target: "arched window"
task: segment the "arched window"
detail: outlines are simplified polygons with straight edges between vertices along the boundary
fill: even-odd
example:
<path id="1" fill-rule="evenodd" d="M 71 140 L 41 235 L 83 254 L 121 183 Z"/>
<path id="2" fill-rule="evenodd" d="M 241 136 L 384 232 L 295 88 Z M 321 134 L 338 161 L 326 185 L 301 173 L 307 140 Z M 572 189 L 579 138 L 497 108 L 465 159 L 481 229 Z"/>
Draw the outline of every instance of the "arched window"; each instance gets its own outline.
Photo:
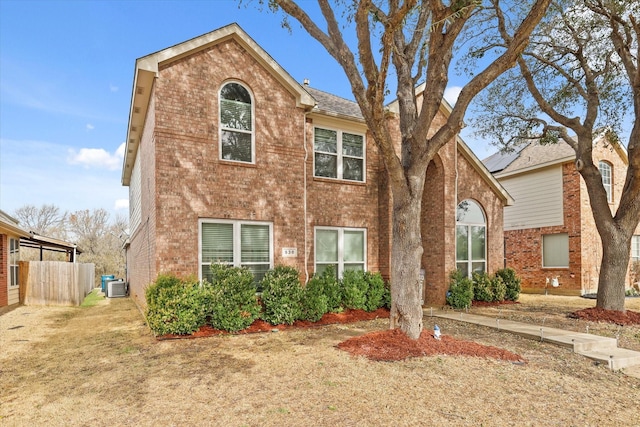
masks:
<path id="1" fill-rule="evenodd" d="M 607 199 L 610 204 L 613 200 L 612 189 L 612 167 L 609 163 L 604 161 L 599 161 L 599 169 L 602 179 L 603 185 L 607 195 Z"/>
<path id="2" fill-rule="evenodd" d="M 456 215 L 456 265 L 458 270 L 468 277 L 474 272 L 482 273 L 486 271 L 486 223 L 485 216 L 481 207 L 473 200 L 468 199 L 463 201 L 458 205 Z"/>
<path id="3" fill-rule="evenodd" d="M 255 159 L 253 123 L 253 104 L 251 95 L 247 89 L 239 83 L 235 82 L 231 82 L 226 84 L 221 88 L 219 100 L 220 122 L 220 159 L 227 160 L 254 163 Z"/>

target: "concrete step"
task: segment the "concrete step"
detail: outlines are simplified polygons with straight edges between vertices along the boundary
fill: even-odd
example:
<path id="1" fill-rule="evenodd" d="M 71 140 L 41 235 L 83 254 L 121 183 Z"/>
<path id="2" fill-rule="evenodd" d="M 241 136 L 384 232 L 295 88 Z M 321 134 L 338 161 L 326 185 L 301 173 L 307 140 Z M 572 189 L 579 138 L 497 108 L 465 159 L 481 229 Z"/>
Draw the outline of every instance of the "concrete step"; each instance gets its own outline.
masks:
<path id="1" fill-rule="evenodd" d="M 640 378 L 640 352 L 617 347 L 617 339 L 604 337 L 592 334 L 582 333 L 511 321 L 504 319 L 498 319 L 476 315 L 465 312 L 457 312 L 450 310 L 440 310 L 424 309 L 425 315 L 450 319 L 490 327 L 520 335 L 524 337 L 571 348 L 576 353 L 597 361 L 606 365 L 613 370 L 622 370 L 629 375 Z"/>
<path id="2" fill-rule="evenodd" d="M 616 371 L 627 368 L 634 368 L 640 366 L 640 352 L 619 348 L 608 351 L 604 351 L 600 350 L 579 352 L 578 353 L 586 357 L 600 362 L 607 365 L 612 370 Z"/>

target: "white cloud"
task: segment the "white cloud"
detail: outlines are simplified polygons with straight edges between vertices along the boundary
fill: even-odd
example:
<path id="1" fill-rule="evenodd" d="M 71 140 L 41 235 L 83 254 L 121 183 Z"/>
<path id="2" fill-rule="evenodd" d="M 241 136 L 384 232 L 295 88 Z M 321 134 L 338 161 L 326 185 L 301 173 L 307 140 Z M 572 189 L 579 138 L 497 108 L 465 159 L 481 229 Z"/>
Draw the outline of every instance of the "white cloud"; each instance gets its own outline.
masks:
<path id="1" fill-rule="evenodd" d="M 101 168 L 111 170 L 116 170 L 120 168 L 122 164 L 125 144 L 123 143 L 118 148 L 115 153 L 112 154 L 101 148 L 82 148 L 78 151 L 71 149 L 69 151 L 69 155 L 67 159 L 68 163 L 74 165 L 80 165 L 86 168 Z"/>
<path id="2" fill-rule="evenodd" d="M 451 105 L 454 106 L 460 93 L 462 89 L 462 87 L 458 86 L 453 86 L 445 89 L 444 95 L 444 99 Z"/>
<path id="3" fill-rule="evenodd" d="M 93 125 L 89 123 L 87 124 L 86 125 L 86 129 L 90 131 L 91 130 L 95 129 L 94 125 Z"/>
<path id="4" fill-rule="evenodd" d="M 117 199 L 115 202 L 114 210 L 127 210 L 129 206 L 129 200 L 127 199 Z"/>
<path id="5" fill-rule="evenodd" d="M 110 83 L 109 90 L 110 88 L 110 92 L 117 92 L 119 89 L 119 87 L 115 85 L 111 84 Z"/>

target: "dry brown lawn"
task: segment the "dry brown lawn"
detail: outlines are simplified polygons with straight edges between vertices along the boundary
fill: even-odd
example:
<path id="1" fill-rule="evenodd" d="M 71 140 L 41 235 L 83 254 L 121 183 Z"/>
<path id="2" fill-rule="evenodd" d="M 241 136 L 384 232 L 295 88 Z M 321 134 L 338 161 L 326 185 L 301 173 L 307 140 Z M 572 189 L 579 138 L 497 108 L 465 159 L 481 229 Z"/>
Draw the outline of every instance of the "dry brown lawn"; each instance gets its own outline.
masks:
<path id="1" fill-rule="evenodd" d="M 423 425 L 472 426 L 637 426 L 639 422 L 640 380 L 606 369 L 566 349 L 482 327 L 425 316 L 425 329 L 437 322 L 445 335 L 506 349 L 523 356 L 528 363 L 524 364 L 469 357 L 429 356 L 397 362 L 375 362 L 337 350 L 336 345 L 350 337 L 387 327 L 387 319 L 282 332 L 164 341 L 155 340 L 133 302 L 128 299 L 110 299 L 90 308 L 53 308 L 21 307 L 0 317 L 0 425 L 5 426 L 202 426 L 419 426 Z M 521 296 L 522 305 L 472 310 L 476 313 L 569 328 L 586 329 L 586 322 L 566 318 L 566 313 L 596 304 L 580 298 Z M 619 327 L 591 324 L 589 332 L 621 337 L 621 345 L 640 350 L 640 327 Z M 640 311 L 640 299 L 632 309 Z"/>

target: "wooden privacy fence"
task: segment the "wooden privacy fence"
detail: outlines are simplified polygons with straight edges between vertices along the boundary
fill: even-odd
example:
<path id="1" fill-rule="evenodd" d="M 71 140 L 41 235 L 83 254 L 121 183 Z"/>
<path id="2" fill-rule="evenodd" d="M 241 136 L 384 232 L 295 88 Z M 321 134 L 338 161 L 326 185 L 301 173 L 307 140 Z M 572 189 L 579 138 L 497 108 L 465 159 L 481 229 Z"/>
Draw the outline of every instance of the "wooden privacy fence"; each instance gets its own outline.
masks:
<path id="1" fill-rule="evenodd" d="M 46 305 L 79 306 L 94 286 L 95 270 L 95 265 L 91 263 L 75 263 L 56 261 L 30 261 L 19 263 L 20 279 L 20 301 L 26 305 Z"/>

